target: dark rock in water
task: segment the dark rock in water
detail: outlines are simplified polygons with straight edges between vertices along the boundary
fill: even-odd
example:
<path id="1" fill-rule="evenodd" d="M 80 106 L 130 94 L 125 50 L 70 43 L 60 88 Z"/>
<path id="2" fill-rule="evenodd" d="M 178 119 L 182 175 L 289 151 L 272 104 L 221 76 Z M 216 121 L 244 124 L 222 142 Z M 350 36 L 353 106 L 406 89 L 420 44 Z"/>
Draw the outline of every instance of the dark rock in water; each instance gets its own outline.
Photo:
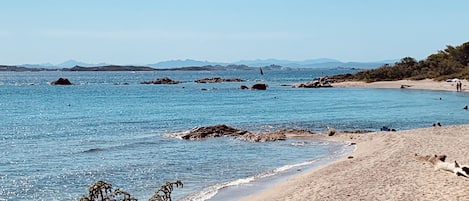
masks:
<path id="1" fill-rule="evenodd" d="M 240 89 L 244 90 L 248 90 L 250 88 L 244 85 L 242 85 L 241 84 Z"/>
<path id="2" fill-rule="evenodd" d="M 210 138 L 228 136 L 236 136 L 243 135 L 249 133 L 248 131 L 241 130 L 234 128 L 228 126 L 223 124 L 218 125 L 203 127 L 198 127 L 194 128 L 187 133 L 183 134 L 181 137 L 182 139 L 191 140 L 197 140 L 199 139 Z"/>
<path id="3" fill-rule="evenodd" d="M 152 81 L 144 81 L 140 83 L 142 84 L 177 84 L 181 83 L 179 81 L 171 80 L 170 78 L 166 77 L 162 78 L 158 78 Z"/>
<path id="4" fill-rule="evenodd" d="M 251 89 L 256 90 L 266 90 L 268 86 L 265 84 L 254 84 Z"/>
<path id="5" fill-rule="evenodd" d="M 50 84 L 53 85 L 72 85 L 72 83 L 66 78 L 58 78 L 60 79 L 51 82 Z"/>
<path id="6" fill-rule="evenodd" d="M 229 78 L 225 79 L 220 77 L 215 77 L 211 78 L 205 78 L 194 81 L 197 83 L 212 83 L 229 82 L 242 82 L 246 81 L 238 78 Z"/>
<path id="7" fill-rule="evenodd" d="M 389 128 L 385 126 L 384 125 L 381 129 L 380 127 L 380 131 L 390 131 L 394 132 L 397 130 L 393 128 Z"/>
<path id="8" fill-rule="evenodd" d="M 336 130 L 335 129 L 331 127 L 327 127 L 327 130 L 328 136 L 332 136 L 336 134 Z"/>

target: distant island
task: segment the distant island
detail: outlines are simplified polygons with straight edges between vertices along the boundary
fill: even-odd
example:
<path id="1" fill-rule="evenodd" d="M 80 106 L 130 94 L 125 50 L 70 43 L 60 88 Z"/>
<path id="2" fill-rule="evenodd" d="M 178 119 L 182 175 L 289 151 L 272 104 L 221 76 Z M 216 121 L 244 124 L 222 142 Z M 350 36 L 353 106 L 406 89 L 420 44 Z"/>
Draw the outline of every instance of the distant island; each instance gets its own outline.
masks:
<path id="1" fill-rule="evenodd" d="M 251 67 L 244 65 L 229 65 L 225 66 L 219 65 L 211 66 L 213 65 L 201 66 L 182 67 L 176 68 L 154 68 L 146 66 L 136 66 L 128 65 L 130 66 L 118 65 L 113 65 L 99 66 L 89 67 L 77 66 L 70 68 L 55 69 L 47 68 L 34 68 L 18 66 L 12 66 L 0 65 L 0 71 L 14 71 L 18 72 L 31 71 L 35 72 L 36 71 L 215 71 L 238 70 L 258 70 L 258 67 Z M 274 65 L 262 67 L 267 70 L 285 70 L 290 69 L 280 66 Z"/>
<path id="2" fill-rule="evenodd" d="M 358 72 L 354 74 L 343 74 L 330 77 L 331 80 L 339 81 L 361 81 L 370 82 L 381 81 L 412 80 L 433 79 L 439 81 L 456 78 L 469 80 L 469 42 L 466 42 L 461 45 L 453 47 L 448 45 L 445 49 L 434 54 L 429 55 L 426 59 L 419 61 L 411 57 L 405 57 L 393 65 L 386 64 L 378 68 Z"/>

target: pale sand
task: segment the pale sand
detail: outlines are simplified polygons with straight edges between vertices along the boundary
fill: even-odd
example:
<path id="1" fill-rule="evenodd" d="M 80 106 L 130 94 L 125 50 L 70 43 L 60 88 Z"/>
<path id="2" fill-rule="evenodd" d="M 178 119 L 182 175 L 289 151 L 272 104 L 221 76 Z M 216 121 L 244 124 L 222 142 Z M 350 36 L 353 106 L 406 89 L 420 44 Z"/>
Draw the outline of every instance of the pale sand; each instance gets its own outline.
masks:
<path id="1" fill-rule="evenodd" d="M 348 141 L 357 143 L 357 150 L 346 157 L 330 164 L 301 174 L 262 192 L 242 199 L 246 201 L 271 201 L 276 200 L 280 201 L 289 200 L 293 201 L 316 200 L 469 200 L 469 178 L 458 176 L 442 170 L 435 171 L 430 164 L 416 160 L 415 154 L 426 155 L 443 154 L 448 156 L 447 161 L 457 161 L 463 164 L 469 164 L 469 125 L 434 127 L 394 132 L 379 132 L 364 134 L 346 134 L 340 133 L 335 136 L 329 137 L 319 133 L 318 138 L 340 141 Z M 354 156 L 350 160 L 348 156 Z"/>
<path id="2" fill-rule="evenodd" d="M 437 90 L 456 91 L 456 82 L 436 81 L 429 79 L 416 81 L 410 80 L 388 81 L 383 81 L 368 83 L 356 81 L 341 82 L 332 84 L 333 87 L 345 87 L 366 88 L 400 88 L 403 84 L 408 89 L 418 89 L 433 90 Z M 466 80 L 461 80 L 462 84 L 462 91 L 469 90 L 469 82 Z"/>
<path id="3" fill-rule="evenodd" d="M 462 125 L 458 126 L 434 127 L 394 132 L 379 132 L 364 134 L 348 134 L 340 133 L 331 137 L 320 133 L 313 138 L 337 141 L 347 141 L 357 143 L 357 150 L 344 158 L 326 165 L 301 174 L 262 192 L 242 199 L 244 201 L 271 201 L 338 200 L 469 200 L 469 178 L 462 177 L 441 170 L 435 171 L 430 164 L 416 160 L 415 154 L 426 155 L 443 154 L 448 156 L 447 161 L 451 162 L 456 160 L 460 163 L 469 165 L 469 125 Z M 358 82 L 335 83 L 334 87 L 400 88 L 401 85 L 410 85 L 409 89 L 448 90 L 456 91 L 455 83 L 437 82 L 431 80 L 403 81 L 366 83 Z M 468 82 L 463 80 L 463 91 Z"/>

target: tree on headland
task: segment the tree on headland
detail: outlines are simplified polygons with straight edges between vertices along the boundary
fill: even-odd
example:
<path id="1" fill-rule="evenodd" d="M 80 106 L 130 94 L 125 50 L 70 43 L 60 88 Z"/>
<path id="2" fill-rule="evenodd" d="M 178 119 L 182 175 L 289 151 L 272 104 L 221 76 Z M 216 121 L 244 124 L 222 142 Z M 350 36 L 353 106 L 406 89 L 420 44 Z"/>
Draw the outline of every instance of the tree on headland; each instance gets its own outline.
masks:
<path id="1" fill-rule="evenodd" d="M 333 76 L 329 79 L 340 81 L 351 80 L 371 82 L 378 81 L 389 81 L 406 79 L 415 80 L 427 79 L 444 80 L 451 78 L 469 79 L 469 41 L 461 45 L 453 47 L 448 45 L 445 50 L 439 51 L 435 54 L 429 55 L 426 59 L 419 61 L 411 57 L 405 57 L 393 65 L 384 65 L 376 69 L 367 70 L 352 74 L 345 74 Z"/>

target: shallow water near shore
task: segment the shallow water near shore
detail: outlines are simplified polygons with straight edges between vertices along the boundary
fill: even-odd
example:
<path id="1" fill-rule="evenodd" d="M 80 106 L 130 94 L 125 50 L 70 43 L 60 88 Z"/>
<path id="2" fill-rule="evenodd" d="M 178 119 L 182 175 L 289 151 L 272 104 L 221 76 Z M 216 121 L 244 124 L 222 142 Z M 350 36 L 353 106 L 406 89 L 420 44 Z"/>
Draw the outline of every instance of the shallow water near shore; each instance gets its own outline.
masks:
<path id="1" fill-rule="evenodd" d="M 289 175 L 288 171 L 297 170 L 298 165 L 337 155 L 336 151 L 343 148 L 343 144 L 317 141 L 291 140 L 268 143 L 254 143 L 239 141 L 229 138 L 210 139 L 190 142 L 170 137 L 170 133 L 188 130 L 196 126 L 223 124 L 251 131 L 269 131 L 286 128 L 306 129 L 323 133 L 328 125 L 340 130 L 366 129 L 375 131 L 384 126 L 400 130 L 429 126 L 438 121 L 444 125 L 469 123 L 469 113 L 461 108 L 469 102 L 468 93 L 393 89 L 328 88 L 312 89 L 295 89 L 285 85 L 307 81 L 316 76 L 349 72 L 345 70 L 311 70 L 307 71 L 264 71 L 264 77 L 253 71 L 180 72 L 0 72 L 0 92 L 2 99 L 0 103 L 0 152 L 2 156 L 0 163 L 0 199 L 13 200 L 76 200 L 87 193 L 87 186 L 98 180 L 104 180 L 126 190 L 141 200 L 149 198 L 157 188 L 167 180 L 181 179 L 185 188 L 173 190 L 175 200 L 196 197 L 217 199 L 216 191 L 209 191 L 220 186 L 227 189 L 238 187 L 238 183 L 253 185 L 258 182 L 275 180 L 275 175 Z M 240 83 L 196 84 L 193 80 L 217 76 L 226 78 L 238 77 L 248 81 Z M 185 82 L 177 85 L 140 85 L 141 81 L 153 80 L 165 76 Z M 269 87 L 266 91 L 239 90 L 240 85 L 251 85 L 258 82 L 268 83 Z M 49 82 L 60 77 L 68 77 L 74 86 L 49 86 Z M 258 176 L 273 173 L 274 177 Z"/>

